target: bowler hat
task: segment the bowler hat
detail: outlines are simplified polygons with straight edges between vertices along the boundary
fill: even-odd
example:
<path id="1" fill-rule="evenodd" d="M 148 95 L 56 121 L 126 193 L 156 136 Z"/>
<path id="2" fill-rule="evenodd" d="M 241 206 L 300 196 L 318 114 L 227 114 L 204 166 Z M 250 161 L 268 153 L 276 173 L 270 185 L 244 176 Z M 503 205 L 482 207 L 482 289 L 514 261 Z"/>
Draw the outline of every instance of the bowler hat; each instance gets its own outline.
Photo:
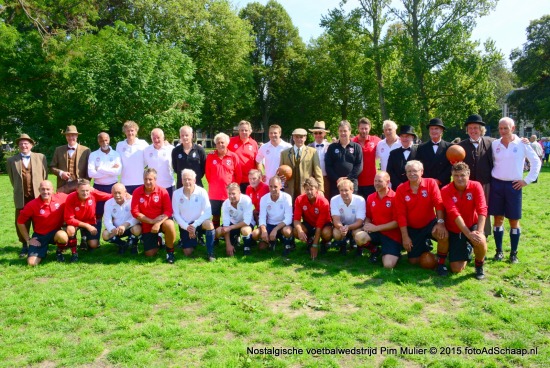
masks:
<path id="1" fill-rule="evenodd" d="M 307 136 L 307 132 L 306 130 L 301 128 L 299 128 L 295 129 L 292 133 L 292 135 Z"/>
<path id="2" fill-rule="evenodd" d="M 414 127 L 413 127 L 409 125 L 402 125 L 404 126 L 400 126 L 400 131 L 399 129 L 398 135 L 407 134 L 412 135 L 416 138 L 418 137 L 414 131 Z"/>
<path id="3" fill-rule="evenodd" d="M 430 120 L 428 125 L 427 126 L 428 130 L 430 126 L 436 126 L 440 127 L 445 130 L 446 128 L 443 123 L 441 119 L 439 118 L 434 118 Z"/>
<path id="4" fill-rule="evenodd" d="M 76 126 L 74 125 L 68 125 L 66 129 L 62 134 L 66 135 L 69 134 L 80 134 L 78 135 L 82 134 L 78 132 Z"/>
<path id="5" fill-rule="evenodd" d="M 33 139 L 31 139 L 29 135 L 25 134 L 21 134 L 16 140 L 15 138 L 15 144 L 19 145 L 19 141 L 24 140 L 28 140 L 32 144 L 34 145 L 35 143 Z"/>
<path id="6" fill-rule="evenodd" d="M 465 123 L 465 127 L 466 126 L 470 124 L 479 124 L 483 126 L 485 126 L 485 122 L 483 122 L 481 116 L 476 114 L 473 114 L 468 117 Z"/>
<path id="7" fill-rule="evenodd" d="M 329 133 L 331 131 L 326 130 L 325 127 L 325 122 L 323 121 L 316 121 L 314 124 L 314 125 L 313 129 L 307 129 L 311 132 L 321 131 Z"/>

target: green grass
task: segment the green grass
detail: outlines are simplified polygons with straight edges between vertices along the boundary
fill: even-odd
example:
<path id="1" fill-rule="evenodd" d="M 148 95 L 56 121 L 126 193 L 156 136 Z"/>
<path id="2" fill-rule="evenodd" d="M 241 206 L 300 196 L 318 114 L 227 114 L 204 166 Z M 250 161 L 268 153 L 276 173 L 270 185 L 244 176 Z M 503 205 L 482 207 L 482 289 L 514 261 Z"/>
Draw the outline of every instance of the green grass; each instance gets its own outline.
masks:
<path id="1" fill-rule="evenodd" d="M 340 367 L 361 366 L 404 367 L 426 366 L 435 367 L 518 367 L 546 366 L 550 360 L 549 240 L 550 236 L 550 170 L 545 168 L 538 183 L 525 188 L 523 229 L 520 247 L 520 264 L 486 262 L 487 279 L 481 282 L 474 279 L 472 265 L 462 274 L 440 279 L 432 272 L 409 266 L 403 259 L 393 272 L 369 264 L 367 258 L 342 257 L 333 251 L 312 263 L 301 247 L 286 261 L 277 253 L 255 251 L 249 257 L 224 258 L 223 246 L 217 249 L 218 259 L 214 264 L 206 262 L 204 248 L 199 249 L 197 258 L 187 259 L 178 251 L 175 265 L 164 264 L 164 254 L 154 259 L 119 255 L 108 243 L 97 251 L 82 254 L 79 264 L 58 264 L 53 259 L 53 246 L 48 257 L 39 267 L 31 268 L 16 257 L 19 247 L 13 226 L 13 202 L 8 178 L 0 175 L 0 211 L 4 220 L 1 224 L 0 276 L 0 367 L 107 366 L 135 367 L 196 366 L 219 367 Z M 441 354 L 400 354 L 400 347 L 437 348 L 538 348 L 538 355 Z M 377 348 L 376 355 L 326 354 L 307 354 L 306 348 Z M 247 354 L 247 347 L 301 348 L 304 354 L 283 356 Z M 397 348 L 397 353 L 381 353 L 381 348 Z M 491 238 L 489 256 L 494 255 L 494 243 Z M 509 242 L 505 235 L 505 250 L 509 250 Z"/>

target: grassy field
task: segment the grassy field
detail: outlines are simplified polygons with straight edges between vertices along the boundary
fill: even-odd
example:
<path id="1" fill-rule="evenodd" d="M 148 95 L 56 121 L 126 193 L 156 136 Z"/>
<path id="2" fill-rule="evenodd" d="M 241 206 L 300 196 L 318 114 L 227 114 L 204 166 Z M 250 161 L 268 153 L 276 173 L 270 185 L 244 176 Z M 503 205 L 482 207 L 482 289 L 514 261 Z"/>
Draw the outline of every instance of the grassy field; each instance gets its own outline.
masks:
<path id="1" fill-rule="evenodd" d="M 149 260 L 141 256 L 119 256 L 108 243 L 95 252 L 81 253 L 79 264 L 55 263 L 53 247 L 47 259 L 39 267 L 29 268 L 17 255 L 19 248 L 13 226 L 13 202 L 8 176 L 0 175 L 0 212 L 4 221 L 0 225 L 0 291 L 0 367 L 37 366 L 142 367 L 187 366 L 230 367 L 339 367 L 366 366 L 399 367 L 546 367 L 550 361 L 550 249 L 547 242 L 550 237 L 550 169 L 546 168 L 537 183 L 524 189 L 524 218 L 518 265 L 488 261 L 486 265 L 487 279 L 480 282 L 473 278 L 473 265 L 469 265 L 465 273 L 442 278 L 432 272 L 409 266 L 403 258 L 393 272 L 370 264 L 367 257 L 341 256 L 334 250 L 312 263 L 300 245 L 287 261 L 277 253 L 254 250 L 252 256 L 226 258 L 222 248 L 217 249 L 218 259 L 214 264 L 206 262 L 204 248 L 199 249 L 197 258 L 187 259 L 178 251 L 175 265 L 165 264 L 163 256 Z M 520 355 L 496 349 L 537 349 L 535 354 Z M 292 354 L 279 350 L 270 355 L 258 349 L 303 349 Z M 360 349 L 353 351 L 308 351 L 308 349 Z M 489 256 L 494 255 L 494 243 L 491 238 Z M 509 251 L 509 238 L 505 235 L 505 251 Z"/>

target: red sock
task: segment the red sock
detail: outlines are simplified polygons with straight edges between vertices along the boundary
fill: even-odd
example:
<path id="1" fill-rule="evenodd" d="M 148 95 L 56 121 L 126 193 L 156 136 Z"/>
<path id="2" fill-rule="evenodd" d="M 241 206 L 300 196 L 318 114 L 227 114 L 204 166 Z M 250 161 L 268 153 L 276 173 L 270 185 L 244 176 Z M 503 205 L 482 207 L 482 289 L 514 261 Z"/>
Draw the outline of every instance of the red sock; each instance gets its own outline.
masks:
<path id="1" fill-rule="evenodd" d="M 442 253 L 438 252 L 437 254 L 438 258 L 438 264 L 440 265 L 445 264 L 446 259 L 447 255 L 447 253 Z"/>
<path id="2" fill-rule="evenodd" d="M 475 263 L 475 267 L 482 267 L 484 264 L 484 260 L 486 259 L 478 260 L 476 258 Z"/>

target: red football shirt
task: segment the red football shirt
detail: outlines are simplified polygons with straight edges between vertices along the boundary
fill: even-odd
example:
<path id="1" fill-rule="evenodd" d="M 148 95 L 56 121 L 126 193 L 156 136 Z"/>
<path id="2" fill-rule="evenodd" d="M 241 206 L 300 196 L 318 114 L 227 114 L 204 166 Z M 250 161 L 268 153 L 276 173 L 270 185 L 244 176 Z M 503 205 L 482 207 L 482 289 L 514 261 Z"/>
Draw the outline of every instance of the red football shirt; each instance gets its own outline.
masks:
<path id="1" fill-rule="evenodd" d="M 392 221 L 397 221 L 397 210 L 394 202 L 396 194 L 392 189 L 389 189 L 387 195 L 382 198 L 375 192 L 368 196 L 366 206 L 366 217 L 369 218 L 374 225 L 381 225 L 386 224 Z M 391 230 L 381 231 L 382 234 L 400 243 L 402 242 L 400 229 L 398 227 Z"/>
<path id="2" fill-rule="evenodd" d="M 28 203 L 20 212 L 17 221 L 20 224 L 24 224 L 30 219 L 32 220 L 34 232 L 41 235 L 44 235 L 52 231 L 60 229 L 64 222 L 63 218 L 67 194 L 63 193 L 54 193 L 51 198 L 50 203 L 45 203 L 41 197 L 36 198 Z"/>
<path id="3" fill-rule="evenodd" d="M 454 233 L 459 233 L 461 232 L 455 222 L 456 218 L 461 216 L 468 228 L 470 228 L 477 223 L 479 215 L 487 216 L 487 207 L 482 185 L 476 181 L 469 180 L 466 189 L 460 194 L 452 182 L 441 189 L 441 194 L 446 213 L 446 226 L 448 230 Z M 484 229 L 478 229 L 481 231 Z"/>
<path id="4" fill-rule="evenodd" d="M 362 172 L 358 175 L 358 186 L 370 186 L 374 185 L 374 178 L 376 174 L 376 145 L 381 141 L 380 137 L 368 135 L 363 146 L 359 142 L 359 137 L 357 136 L 352 138 L 352 141 L 358 143 L 362 147 L 363 159 L 363 168 Z"/>
<path id="5" fill-rule="evenodd" d="M 111 194 L 92 189 L 90 195 L 86 200 L 82 201 L 78 198 L 78 192 L 71 192 L 67 197 L 65 206 L 64 217 L 66 224 L 71 226 L 78 227 L 79 223 L 82 222 L 92 225 L 96 225 L 96 203 L 99 201 L 105 201 L 113 197 Z"/>
<path id="6" fill-rule="evenodd" d="M 318 196 L 313 204 L 309 201 L 307 194 L 302 194 L 297 197 L 295 202 L 293 218 L 295 220 L 301 221 L 303 216 L 303 221 L 316 228 L 321 228 L 326 224 L 331 222 L 330 211 L 330 205 L 327 199 L 319 192 Z"/>
<path id="7" fill-rule="evenodd" d="M 422 178 L 416 195 L 411 190 L 409 181 L 402 183 L 397 189 L 395 198 L 397 213 L 397 219 L 399 227 L 407 226 L 417 229 L 427 226 L 431 221 L 435 219 L 435 211 L 444 209 L 439 188 L 435 180 L 430 178 Z"/>
<path id="8" fill-rule="evenodd" d="M 228 147 L 228 149 L 236 154 L 239 160 L 239 164 L 241 169 L 241 178 L 238 184 L 244 183 L 248 183 L 248 173 L 253 169 L 257 169 L 256 162 L 256 157 L 258 150 L 258 144 L 254 139 L 250 138 L 244 143 L 240 138 L 240 136 L 236 136 L 231 138 Z"/>
<path id="9" fill-rule="evenodd" d="M 228 199 L 226 187 L 232 182 L 241 183 L 241 170 L 238 157 L 235 153 L 229 151 L 220 159 L 216 150 L 207 155 L 205 167 L 205 173 L 208 183 L 208 192 L 210 200 L 222 200 Z"/>
<path id="10" fill-rule="evenodd" d="M 269 186 L 263 182 L 260 181 L 257 187 L 253 188 L 250 184 L 246 189 L 246 195 L 250 197 L 254 206 L 255 210 L 258 211 L 260 210 L 260 201 L 263 196 L 268 193 L 269 193 Z"/>
<path id="11" fill-rule="evenodd" d="M 165 188 L 163 188 L 157 185 L 151 193 L 145 193 L 145 186 L 140 186 L 133 192 L 131 206 L 132 217 L 137 218 L 140 213 L 149 218 L 153 219 L 163 214 L 168 217 L 171 217 L 173 213 L 171 200 L 169 195 Z M 141 223 L 143 233 L 149 233 L 153 225 L 146 223 Z"/>

